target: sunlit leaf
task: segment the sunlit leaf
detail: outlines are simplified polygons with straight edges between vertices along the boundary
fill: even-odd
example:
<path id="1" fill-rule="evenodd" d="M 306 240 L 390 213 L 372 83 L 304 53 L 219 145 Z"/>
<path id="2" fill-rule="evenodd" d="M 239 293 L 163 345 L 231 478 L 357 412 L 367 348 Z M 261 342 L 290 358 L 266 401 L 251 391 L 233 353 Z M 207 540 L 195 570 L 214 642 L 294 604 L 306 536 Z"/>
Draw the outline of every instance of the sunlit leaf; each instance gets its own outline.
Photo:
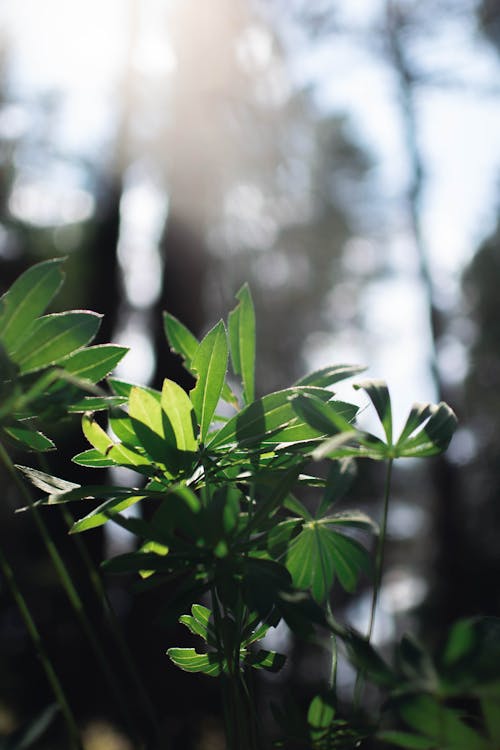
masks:
<path id="1" fill-rule="evenodd" d="M 366 368 L 362 366 L 352 365 L 336 365 L 329 366 L 313 372 L 299 379 L 294 385 L 301 386 L 310 385 L 320 387 L 328 387 L 342 380 L 346 379 L 363 372 Z"/>
<path id="2" fill-rule="evenodd" d="M 93 448 L 75 455 L 72 459 L 73 462 L 79 465 L 97 468 L 104 468 L 112 466 L 116 466 L 116 462 Z"/>
<path id="3" fill-rule="evenodd" d="M 92 312 L 84 311 L 73 311 L 48 315 L 38 318 L 32 325 L 28 336 L 12 351 L 12 357 L 18 364 L 22 373 L 34 372 L 50 365 L 61 363 L 64 358 L 89 343 L 97 333 L 102 316 Z"/>
<path id="4" fill-rule="evenodd" d="M 264 670 L 272 673 L 276 673 L 282 669 L 286 661 L 286 656 L 277 652 L 264 650 L 256 650 L 258 651 L 248 653 L 245 657 L 244 662 L 247 665 L 257 669 L 264 669 Z"/>
<path id="5" fill-rule="evenodd" d="M 68 411 L 71 413 L 80 413 L 102 411 L 106 411 L 109 409 L 126 403 L 127 398 L 120 396 L 88 396 L 72 403 L 68 407 Z"/>
<path id="6" fill-rule="evenodd" d="M 125 347 L 109 344 L 89 347 L 76 352 L 65 359 L 63 363 L 64 369 L 80 378 L 88 380 L 92 383 L 97 383 L 106 377 L 111 372 L 127 353 L 128 349 Z"/>
<path id="7" fill-rule="evenodd" d="M 196 451 L 198 447 L 194 432 L 193 425 L 194 419 L 193 406 L 188 396 L 182 388 L 171 380 L 165 379 L 163 385 L 161 400 L 161 407 L 171 426 L 176 442 L 176 446 L 179 451 Z"/>
<path id="8" fill-rule="evenodd" d="M 130 392 L 129 401 L 129 415 L 133 428 L 141 442 L 141 444 L 151 458 L 155 461 L 166 464 L 172 462 L 176 446 L 176 440 L 172 426 L 164 418 L 161 402 L 161 397 L 159 393 L 154 395 L 149 391 L 135 386 Z"/>
<path id="9" fill-rule="evenodd" d="M 191 391 L 190 395 L 196 414 L 200 428 L 200 438 L 203 443 L 207 435 L 218 403 L 220 398 L 226 374 L 228 354 L 227 338 L 224 325 L 221 320 L 205 337 L 199 345 L 192 361 L 192 366 L 197 373 L 197 382 L 195 388 Z"/>
<path id="10" fill-rule="evenodd" d="M 200 672 L 213 677 L 218 676 L 222 671 L 220 659 L 216 653 L 199 654 L 192 648 L 169 648 L 167 654 L 174 664 L 183 670 L 189 672 Z"/>
<path id="11" fill-rule="evenodd" d="M 287 389 L 269 394 L 255 401 L 229 420 L 214 436 L 208 443 L 208 447 L 215 449 L 231 446 L 237 444 L 242 447 L 248 447 L 259 444 L 265 441 L 270 445 L 276 445 L 289 439 L 296 439 L 300 440 L 315 439 L 321 434 L 315 429 L 303 424 L 292 406 L 291 398 L 306 393 L 314 393 L 319 399 L 329 400 L 332 395 L 330 391 L 310 386 L 299 387 Z"/>
<path id="12" fill-rule="evenodd" d="M 144 499 L 144 495 L 134 495 L 130 494 L 125 498 L 110 498 L 85 516 L 74 523 L 70 533 L 78 533 L 104 525 L 114 515 L 126 509 Z"/>
<path id="13" fill-rule="evenodd" d="M 246 283 L 236 294 L 239 303 L 229 315 L 228 322 L 228 329 L 233 370 L 235 374 L 241 376 L 243 385 L 243 399 L 245 404 L 249 404 L 254 400 L 255 390 L 255 314 L 253 302 L 248 285 Z"/>
<path id="14" fill-rule="evenodd" d="M 0 338 L 8 351 L 21 345 L 24 339 L 31 333 L 30 329 L 36 318 L 44 312 L 61 285 L 64 277 L 61 266 L 64 259 L 53 259 L 34 265 L 20 276 L 0 299 Z"/>

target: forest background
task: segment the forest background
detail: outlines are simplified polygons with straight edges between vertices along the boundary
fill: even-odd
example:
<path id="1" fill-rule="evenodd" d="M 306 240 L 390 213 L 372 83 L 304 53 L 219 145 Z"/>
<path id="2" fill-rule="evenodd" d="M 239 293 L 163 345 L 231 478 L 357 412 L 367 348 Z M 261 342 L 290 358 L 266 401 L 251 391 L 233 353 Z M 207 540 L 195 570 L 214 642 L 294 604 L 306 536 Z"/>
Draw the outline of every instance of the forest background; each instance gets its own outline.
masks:
<path id="1" fill-rule="evenodd" d="M 495 0 L 378 1 L 188 0 L 67 3 L 6 0 L 0 10 L 0 291 L 35 261 L 65 255 L 67 279 L 56 309 L 89 308 L 105 315 L 99 338 L 132 347 L 118 375 L 158 387 L 165 375 L 187 384 L 176 360 L 169 355 L 160 321 L 165 308 L 200 335 L 231 306 L 235 291 L 248 280 L 257 306 L 260 392 L 282 387 L 309 369 L 339 362 L 368 364 L 370 376 L 388 379 L 398 419 L 410 400 L 447 400 L 458 414 L 460 426 L 445 459 L 399 469 L 389 527 L 391 544 L 374 642 L 389 645 L 410 623 L 433 640 L 458 616 L 483 613 L 500 616 L 499 484 L 496 438 L 499 420 L 500 237 L 497 182 L 500 163 L 500 13 Z M 28 516 L 12 513 L 21 501 L 3 476 L 2 541 L 31 608 L 95 745 L 127 748 L 116 714 Z M 109 578 L 107 589 L 160 710 L 168 693 L 168 713 L 180 748 L 217 734 L 217 692 L 201 678 L 194 683 L 167 663 L 164 632 L 154 624 L 155 596 L 131 597 L 126 580 Z M 52 700 L 8 590 L 0 586 L 0 731 L 5 733 Z M 84 446 L 77 421 L 52 436 L 61 451 L 49 462 L 52 473 L 80 481 L 82 468 L 68 475 L 69 459 Z M 105 532 L 84 539 L 96 560 L 127 548 L 129 537 Z M 378 472 L 370 466 L 360 475 L 354 494 L 376 516 Z M 322 669 L 309 651 L 285 677 L 289 685 L 303 685 Z M 344 615 L 361 630 L 368 617 L 369 594 L 361 591 Z M 75 561 L 73 572 L 97 621 L 98 608 Z M 59 545 L 69 547 L 64 529 L 50 518 Z M 291 650 L 286 631 L 275 638 Z M 338 679 L 353 680 L 346 666 Z"/>

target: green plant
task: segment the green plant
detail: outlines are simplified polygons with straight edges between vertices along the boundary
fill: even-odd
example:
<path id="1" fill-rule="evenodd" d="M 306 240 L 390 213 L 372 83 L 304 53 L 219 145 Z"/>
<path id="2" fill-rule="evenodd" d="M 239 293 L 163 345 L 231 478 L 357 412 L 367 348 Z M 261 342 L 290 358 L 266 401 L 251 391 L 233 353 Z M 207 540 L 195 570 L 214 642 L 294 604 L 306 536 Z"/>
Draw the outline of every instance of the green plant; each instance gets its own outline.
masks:
<path id="1" fill-rule="evenodd" d="M 220 680 L 228 747 L 252 750 L 264 742 L 255 708 L 253 670 L 279 671 L 286 658 L 261 646 L 268 629 L 283 620 L 298 637 L 312 638 L 318 628 L 330 632 L 331 668 L 327 692 L 313 699 L 307 716 L 284 742 L 310 748 L 355 747 L 365 736 L 376 734 L 377 720 L 365 728 L 338 715 L 335 696 L 338 638 L 359 671 L 357 698 L 361 697 L 363 679 L 387 689 L 394 698 L 406 685 L 401 674 L 389 668 L 370 643 L 382 573 L 392 467 L 396 458 L 433 456 L 447 448 L 457 421 L 448 405 L 414 404 L 401 434 L 394 442 L 391 404 L 387 386 L 382 381 L 364 381 L 354 386 L 365 390 L 381 421 L 385 440 L 356 428 L 357 406 L 335 399 L 334 384 L 359 373 L 363 368 L 346 365 L 334 366 L 312 373 L 286 389 L 255 399 L 255 315 L 250 291 L 246 285 L 237 293 L 238 305 L 200 341 L 169 313 L 164 316 L 165 332 L 173 350 L 178 353 L 196 382 L 189 394 L 166 378 L 161 391 L 109 378 L 111 394 L 100 391 L 68 404 L 68 394 L 75 394 L 73 378 L 82 372 L 60 374 L 78 352 L 44 362 L 52 367 L 42 388 L 43 408 L 53 408 L 54 394 L 72 411 L 83 411 L 82 429 L 91 447 L 72 460 L 86 467 L 127 467 L 143 478 L 136 487 L 77 485 L 34 468 L 18 467 L 45 496 L 30 508 L 38 514 L 40 504 L 63 506 L 77 500 L 97 501 L 97 505 L 71 525 L 74 534 L 112 522 L 137 535 L 138 549 L 103 563 L 108 572 L 136 574 L 143 587 L 169 586 L 169 600 L 162 619 L 178 618 L 203 644 L 202 649 L 171 647 L 167 652 L 172 662 L 185 671 L 201 673 Z M 388 462 L 381 527 L 360 510 L 337 512 L 335 504 L 348 491 L 359 457 Z M 361 575 L 373 577 L 372 611 L 367 635 L 359 634 L 337 622 L 329 602 L 334 581 L 353 594 Z M 14 352 L 7 350 L 8 375 L 5 388 L 21 399 L 18 380 L 32 373 L 15 371 Z M 433 734 L 423 738 L 378 733 L 383 742 L 429 742 L 401 747 L 438 747 Z M 139 518 L 123 513 L 135 503 L 148 503 L 148 512 Z M 374 566 L 369 549 L 352 532 L 377 539 Z M 292 729 L 293 720 L 278 709 L 275 715 Z M 23 412 L 10 407 L 9 420 L 22 418 Z M 36 415 L 39 405 L 31 396 L 25 401 Z M 454 750 L 463 746 L 442 744 Z"/>

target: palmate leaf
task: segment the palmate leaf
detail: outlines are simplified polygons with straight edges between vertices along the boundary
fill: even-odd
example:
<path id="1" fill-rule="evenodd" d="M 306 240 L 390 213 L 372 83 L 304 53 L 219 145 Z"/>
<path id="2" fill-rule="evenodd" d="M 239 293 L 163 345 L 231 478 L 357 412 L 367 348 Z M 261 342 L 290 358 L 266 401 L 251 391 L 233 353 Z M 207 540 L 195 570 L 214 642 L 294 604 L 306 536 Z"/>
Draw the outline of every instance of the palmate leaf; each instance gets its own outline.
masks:
<path id="1" fill-rule="evenodd" d="M 236 375 L 241 376 L 243 385 L 243 399 L 245 404 L 251 403 L 255 396 L 255 352 L 256 348 L 255 335 L 255 314 L 253 302 L 248 285 L 246 283 L 235 296 L 240 302 L 229 315 L 228 322 L 228 329 L 233 370 Z"/>
<path id="2" fill-rule="evenodd" d="M 47 261 L 34 265 L 20 276 L 0 299 L 0 339 L 8 352 L 18 347 L 29 334 L 31 326 L 39 315 L 43 314 L 61 285 L 64 277 L 61 267 L 64 258 Z"/>
<path id="3" fill-rule="evenodd" d="M 377 412 L 379 418 L 383 427 L 388 445 L 392 445 L 393 428 L 392 421 L 392 407 L 388 389 L 386 383 L 380 380 L 368 380 L 358 383 L 353 386 L 356 389 L 362 389 L 366 391 L 372 402 Z"/>
<path id="4" fill-rule="evenodd" d="M 417 404 L 412 408 L 406 424 L 396 445 L 396 452 L 398 457 L 420 457 L 436 455 L 446 450 L 457 426 L 457 419 L 452 409 L 446 403 L 442 402 L 437 405 L 423 404 Z M 423 427 L 414 435 L 414 430 L 423 423 Z"/>
<path id="5" fill-rule="evenodd" d="M 83 347 L 93 339 L 98 330 L 102 316 L 96 313 L 84 311 L 73 311 L 42 316 L 31 325 L 28 336 L 17 346 L 12 350 L 11 355 L 23 374 L 34 372 L 54 364 L 60 364 L 65 357 Z"/>
<path id="6" fill-rule="evenodd" d="M 319 521 L 310 521 L 305 523 L 300 533 L 289 542 L 286 558 L 286 564 L 296 587 L 310 590 L 314 599 L 320 603 L 326 601 L 336 576 L 344 589 L 351 593 L 355 590 L 360 572 L 369 572 L 371 563 L 367 550 L 358 542 L 336 531 L 334 519 L 323 519 Z"/>
<path id="7" fill-rule="evenodd" d="M 192 360 L 192 366 L 197 374 L 197 384 L 190 393 L 191 400 L 200 426 L 200 440 L 204 442 L 213 419 L 215 411 L 221 395 L 226 375 L 228 355 L 227 337 L 223 321 L 219 321 L 200 343 Z"/>
<path id="8" fill-rule="evenodd" d="M 272 673 L 276 673 L 280 671 L 286 662 L 286 656 L 277 652 L 260 649 L 254 652 L 248 652 L 244 657 L 244 663 L 248 666 L 250 666 L 255 669 L 262 669 Z"/>

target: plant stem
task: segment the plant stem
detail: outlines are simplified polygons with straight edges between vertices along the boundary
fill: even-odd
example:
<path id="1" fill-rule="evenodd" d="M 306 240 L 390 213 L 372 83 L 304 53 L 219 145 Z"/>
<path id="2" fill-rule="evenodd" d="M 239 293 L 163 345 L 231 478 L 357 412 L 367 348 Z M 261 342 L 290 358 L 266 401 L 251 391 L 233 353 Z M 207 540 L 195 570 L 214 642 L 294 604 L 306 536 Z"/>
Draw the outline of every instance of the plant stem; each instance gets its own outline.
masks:
<path id="1" fill-rule="evenodd" d="M 51 687 L 62 712 L 68 731 L 72 749 L 77 750 L 82 750 L 78 729 L 63 688 L 55 671 L 48 655 L 44 648 L 40 634 L 25 600 L 16 583 L 12 569 L 0 547 L 0 567 L 37 652 Z"/>
<path id="2" fill-rule="evenodd" d="M 338 655 L 338 649 L 336 636 L 332 631 L 330 635 L 331 657 L 331 661 L 328 685 L 329 689 L 334 694 L 336 690 L 337 673 Z M 333 619 L 333 614 L 330 601 L 328 598 L 326 607 L 327 611 L 327 615 Z"/>
<path id="3" fill-rule="evenodd" d="M 87 616 L 81 599 L 72 581 L 69 573 L 52 539 L 37 507 L 33 502 L 29 492 L 17 473 L 8 454 L 0 442 L 0 459 L 29 505 L 37 528 L 64 589 L 79 621 L 95 653 L 115 699 L 117 707 L 121 709 L 123 717 L 130 731 L 131 727 L 130 714 L 123 708 L 126 704 L 122 690 L 109 664 L 108 660 Z"/>
<path id="4" fill-rule="evenodd" d="M 388 461 L 385 486 L 384 501 L 382 519 L 378 540 L 377 547 L 375 565 L 375 576 L 371 608 L 370 618 L 367 636 L 368 643 L 370 642 L 373 632 L 376 610 L 382 577 L 387 527 L 388 512 L 391 483 L 393 459 L 391 457 Z"/>

